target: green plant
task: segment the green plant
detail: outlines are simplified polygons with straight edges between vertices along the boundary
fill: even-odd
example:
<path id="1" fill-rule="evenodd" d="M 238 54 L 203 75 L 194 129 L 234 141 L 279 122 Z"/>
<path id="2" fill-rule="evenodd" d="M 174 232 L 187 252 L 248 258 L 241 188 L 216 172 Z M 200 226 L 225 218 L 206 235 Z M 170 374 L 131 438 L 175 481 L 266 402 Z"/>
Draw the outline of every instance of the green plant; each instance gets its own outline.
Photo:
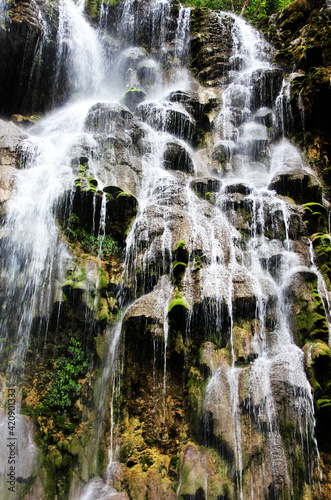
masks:
<path id="1" fill-rule="evenodd" d="M 80 220 L 76 213 L 72 213 L 69 218 L 67 226 L 67 235 L 69 239 L 75 242 L 80 241 L 82 249 L 87 252 L 92 254 L 97 255 L 102 259 L 107 255 L 111 255 L 117 253 L 119 249 L 118 244 L 113 238 L 112 235 L 101 235 L 95 236 L 87 231 L 85 228 L 80 225 Z"/>
<path id="2" fill-rule="evenodd" d="M 72 336 L 68 350 L 68 355 L 61 357 L 55 361 L 53 369 L 49 372 L 48 376 L 51 382 L 43 402 L 50 407 L 66 408 L 72 406 L 72 400 L 76 398 L 80 395 L 81 384 L 77 380 L 79 376 L 86 370 L 87 365 L 85 353 L 79 341 L 75 340 Z"/>

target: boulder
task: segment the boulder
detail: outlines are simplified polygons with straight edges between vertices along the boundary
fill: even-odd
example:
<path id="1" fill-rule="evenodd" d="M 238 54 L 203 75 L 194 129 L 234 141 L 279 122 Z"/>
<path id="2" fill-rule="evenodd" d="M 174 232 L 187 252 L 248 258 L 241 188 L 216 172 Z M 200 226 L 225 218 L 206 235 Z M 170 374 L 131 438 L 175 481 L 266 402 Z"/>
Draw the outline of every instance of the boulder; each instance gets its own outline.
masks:
<path id="1" fill-rule="evenodd" d="M 226 193 L 235 194 L 233 193 L 238 193 L 243 195 L 247 195 L 251 194 L 252 190 L 252 188 L 251 188 L 245 184 L 241 183 L 238 183 L 234 184 L 229 184 L 225 186 L 224 191 Z"/>
<path id="2" fill-rule="evenodd" d="M 104 225 L 105 223 L 105 234 L 111 234 L 121 245 L 125 238 L 127 228 L 136 214 L 138 204 L 137 200 L 133 195 L 124 192 L 120 187 L 118 191 L 111 193 L 106 193 L 106 211 Z M 79 217 L 79 225 L 83 227 L 90 234 L 96 236 L 99 234 L 101 221 L 101 213 L 103 205 L 103 193 L 92 188 L 84 184 L 77 186 L 73 197 L 72 206 L 72 211 Z"/>
<path id="3" fill-rule="evenodd" d="M 143 88 L 147 90 L 155 83 L 157 76 L 158 68 L 158 64 L 155 60 L 151 59 L 145 59 L 140 61 L 137 67 L 137 74 L 140 84 Z"/>
<path id="4" fill-rule="evenodd" d="M 27 135 L 23 133 L 21 129 L 13 123 L 5 121 L 0 119 L 0 164 L 5 165 L 16 166 L 18 162 L 17 148 L 20 142 L 27 138 Z"/>
<path id="5" fill-rule="evenodd" d="M 190 184 L 190 186 L 198 195 L 199 196 L 203 198 L 205 197 L 206 193 L 211 192 L 217 192 L 220 190 L 221 186 L 222 185 L 220 180 L 215 178 L 209 178 L 205 177 L 207 178 L 201 178 L 193 180 Z"/>
<path id="6" fill-rule="evenodd" d="M 163 166 L 168 170 L 178 170 L 187 173 L 192 174 L 194 171 L 194 166 L 190 155 L 187 149 L 182 144 L 175 142 L 170 142 L 166 145 L 163 157 Z"/>
<path id="7" fill-rule="evenodd" d="M 209 116 L 213 109 L 219 106 L 220 103 L 217 94 L 212 93 L 209 97 L 207 93 L 207 98 L 202 99 L 197 92 L 177 90 L 170 93 L 167 98 L 170 101 L 176 103 L 180 103 L 193 118 L 196 124 L 193 140 L 194 145 L 199 147 L 203 141 L 205 134 L 211 130 L 211 125 Z"/>
<path id="8" fill-rule="evenodd" d="M 295 169 L 286 173 L 275 176 L 268 185 L 268 189 L 275 190 L 278 194 L 292 198 L 296 203 L 301 204 L 312 202 L 322 203 L 322 186 L 315 176 L 304 170 Z"/>
<path id="9" fill-rule="evenodd" d="M 225 166 L 227 162 L 229 162 L 231 159 L 235 149 L 235 145 L 234 141 L 228 140 L 220 140 L 215 146 L 212 153 L 212 159 L 218 162 L 223 166 Z"/>
<path id="10" fill-rule="evenodd" d="M 133 115 L 126 107 L 116 103 L 97 103 L 90 108 L 85 120 L 85 129 L 89 132 L 110 133 L 116 131 L 116 129 L 122 129 L 126 127 L 128 122 L 129 122 L 133 119 Z"/>
<path id="11" fill-rule="evenodd" d="M 136 109 L 136 115 L 157 130 L 168 132 L 181 139 L 191 142 L 192 140 L 195 127 L 195 122 L 191 116 L 181 104 L 158 100 L 160 101 L 150 101 L 139 104 Z"/>
<path id="12" fill-rule="evenodd" d="M 130 87 L 125 93 L 121 100 L 121 104 L 122 103 L 133 113 L 135 109 L 138 104 L 145 100 L 146 96 L 145 92 L 141 90 L 137 89 L 133 87 Z"/>
<path id="13" fill-rule="evenodd" d="M 262 107 L 255 113 L 254 117 L 254 121 L 263 125 L 267 127 L 268 128 L 272 127 L 273 123 L 273 114 L 271 109 L 266 107 Z"/>

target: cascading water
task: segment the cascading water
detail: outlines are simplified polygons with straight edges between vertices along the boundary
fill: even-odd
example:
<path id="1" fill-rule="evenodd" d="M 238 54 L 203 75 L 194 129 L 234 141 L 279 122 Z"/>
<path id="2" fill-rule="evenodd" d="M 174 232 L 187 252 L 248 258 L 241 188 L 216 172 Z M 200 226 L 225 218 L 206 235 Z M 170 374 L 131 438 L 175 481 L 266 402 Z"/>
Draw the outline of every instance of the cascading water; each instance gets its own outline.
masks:
<path id="1" fill-rule="evenodd" d="M 230 13 L 213 14 L 213 27 L 225 34 L 230 25 L 231 50 L 228 71 L 215 89 L 206 91 L 198 82 L 177 69 L 187 65 L 191 9 L 181 6 L 175 23 L 171 22 L 172 6 L 168 1 L 151 1 L 144 10 L 129 0 L 123 2 L 115 31 L 108 10 L 115 7 L 103 1 L 98 29 L 92 28 L 83 15 L 83 3 L 60 0 L 55 84 L 59 92 L 76 100 L 42 119 L 19 145 L 21 169 L 17 170 L 15 188 L 6 206 L 6 219 L 1 235 L 2 260 L 1 277 L 2 300 L 1 355 L 13 343 L 7 373 L 7 386 L 25 390 L 22 405 L 40 425 L 40 440 L 49 451 L 48 462 L 35 466 L 41 483 L 33 482 L 32 469 L 21 473 L 37 499 L 39 489 L 71 499 L 135 498 L 166 499 L 220 498 L 257 499 L 318 498 L 318 459 L 312 390 L 305 374 L 303 352 L 296 344 L 292 303 L 300 287 L 315 280 L 326 310 L 329 306 L 328 291 L 314 263 L 303 227 L 301 211 L 274 191 L 277 177 L 294 171 L 307 172 L 301 155 L 284 136 L 286 132 L 283 73 L 270 64 L 272 49 L 246 22 Z M 62 357 L 48 366 L 50 377 L 39 368 L 33 378 L 25 359 L 42 338 L 41 356 L 54 336 L 53 353 L 60 352 Z M 17 438 L 27 438 L 24 454 L 36 464 L 36 450 L 27 418 L 20 415 Z M 134 106 L 135 116 L 117 100 L 119 93 L 145 91 L 147 99 Z M 66 378 L 65 367 L 73 374 L 66 387 L 57 384 L 54 378 Z M 160 77 L 156 73 L 169 70 L 169 61 L 174 62 L 175 74 Z M 49 486 L 44 477 L 59 474 L 59 483 Z M 201 138 L 199 127 L 207 133 L 203 148 L 197 151 Z M 106 43 L 115 47 L 110 61 L 106 58 Z M 146 36 L 146 26 L 152 31 L 144 47 L 137 46 Z M 7 428 L 2 418 L 0 428 L 5 442 Z M 104 32 L 114 30 L 116 43 Z M 8 497 L 5 482 L 1 483 L 4 498 Z M 111 72 L 114 86 L 105 83 Z M 75 478 L 67 473 L 75 467 Z"/>

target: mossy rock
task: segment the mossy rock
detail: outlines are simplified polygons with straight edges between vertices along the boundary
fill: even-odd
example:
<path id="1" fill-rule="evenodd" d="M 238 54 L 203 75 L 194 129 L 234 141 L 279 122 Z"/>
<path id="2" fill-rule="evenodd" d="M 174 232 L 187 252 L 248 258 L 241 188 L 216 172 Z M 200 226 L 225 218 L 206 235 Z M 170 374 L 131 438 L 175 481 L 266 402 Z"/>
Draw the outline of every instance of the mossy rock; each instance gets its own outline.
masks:
<path id="1" fill-rule="evenodd" d="M 179 284 L 185 272 L 187 265 L 186 267 L 186 263 L 182 262 L 175 262 L 173 266 L 173 277 L 174 275 L 175 284 Z"/>
<path id="2" fill-rule="evenodd" d="M 77 456 L 79 454 L 81 447 L 80 442 L 78 437 L 75 437 L 71 440 L 70 445 L 70 450 L 69 450 L 71 455 Z"/>
<path id="3" fill-rule="evenodd" d="M 181 263 L 187 264 L 189 259 L 188 250 L 186 243 L 183 241 L 179 241 L 175 246 L 173 252 L 173 257 L 174 261 L 183 262 Z"/>
<path id="4" fill-rule="evenodd" d="M 137 89 L 133 87 L 130 87 L 125 93 L 122 97 L 120 101 L 121 103 L 128 107 L 129 110 L 133 112 L 138 104 L 145 100 L 146 98 L 146 94 L 144 91 Z"/>

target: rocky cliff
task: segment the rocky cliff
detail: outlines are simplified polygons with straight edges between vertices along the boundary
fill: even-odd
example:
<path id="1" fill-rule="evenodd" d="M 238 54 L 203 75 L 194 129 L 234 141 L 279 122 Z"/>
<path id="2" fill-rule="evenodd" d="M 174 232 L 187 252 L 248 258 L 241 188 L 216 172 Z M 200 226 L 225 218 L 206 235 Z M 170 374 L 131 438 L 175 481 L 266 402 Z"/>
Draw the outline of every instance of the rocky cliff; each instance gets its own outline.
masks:
<path id="1" fill-rule="evenodd" d="M 62 2 L 16 2 L 1 8 L 1 111 L 5 119 L 0 122 L 1 187 L 1 395 L 3 403 L 0 424 L 3 444 L 8 438 L 9 396 L 14 389 L 18 451 L 15 475 L 15 498 L 38 499 L 269 499 L 330 498 L 331 437 L 328 424 L 331 410 L 330 289 L 329 128 L 330 76 L 328 4 L 298 0 L 261 23 L 265 38 L 232 14 L 186 8 L 170 2 Z M 1 497 L 13 499 L 5 481 L 8 465 L 5 444 L 0 447 Z"/>

